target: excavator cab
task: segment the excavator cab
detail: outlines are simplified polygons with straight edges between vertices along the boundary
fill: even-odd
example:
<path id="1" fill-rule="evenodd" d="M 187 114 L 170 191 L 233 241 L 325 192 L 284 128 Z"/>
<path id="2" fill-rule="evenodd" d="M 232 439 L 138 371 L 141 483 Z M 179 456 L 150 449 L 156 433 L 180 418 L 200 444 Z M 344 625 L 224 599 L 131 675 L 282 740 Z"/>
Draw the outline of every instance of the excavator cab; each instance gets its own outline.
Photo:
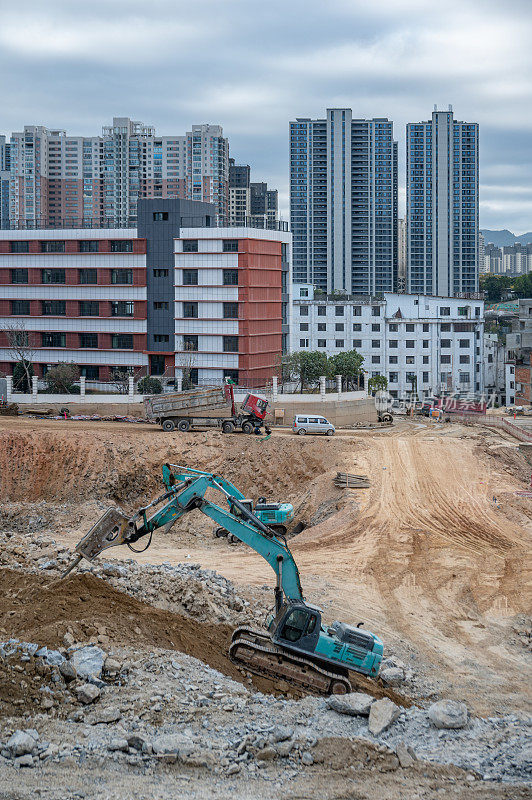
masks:
<path id="1" fill-rule="evenodd" d="M 275 619 L 271 621 L 269 628 L 274 642 L 307 652 L 314 652 L 318 641 L 321 627 L 321 611 L 316 607 L 308 604 L 298 603 L 283 604 Z"/>

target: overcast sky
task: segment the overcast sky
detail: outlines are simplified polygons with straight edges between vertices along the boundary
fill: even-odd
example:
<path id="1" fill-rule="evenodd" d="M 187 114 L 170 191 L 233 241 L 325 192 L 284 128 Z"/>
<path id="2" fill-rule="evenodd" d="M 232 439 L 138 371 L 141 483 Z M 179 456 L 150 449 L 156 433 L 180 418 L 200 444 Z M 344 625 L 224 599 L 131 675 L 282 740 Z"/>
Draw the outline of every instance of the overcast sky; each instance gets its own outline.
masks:
<path id="1" fill-rule="evenodd" d="M 288 121 L 298 116 L 323 118 L 326 107 L 351 107 L 356 117 L 386 116 L 394 121 L 400 156 L 400 214 L 404 211 L 405 123 L 428 119 L 436 102 L 441 109 L 452 103 L 457 119 L 480 122 L 480 227 L 511 229 L 518 234 L 532 229 L 532 0 L 209 0 L 46 0 L 26 0 L 23 5 L 0 0 L 1 132 L 8 134 L 26 124 L 41 124 L 74 134 L 95 135 L 116 116 L 127 116 L 155 125 L 159 134 L 182 134 L 194 123 L 220 123 L 230 140 L 231 156 L 252 166 L 252 179 L 266 181 L 279 189 L 281 209 L 288 209 Z"/>

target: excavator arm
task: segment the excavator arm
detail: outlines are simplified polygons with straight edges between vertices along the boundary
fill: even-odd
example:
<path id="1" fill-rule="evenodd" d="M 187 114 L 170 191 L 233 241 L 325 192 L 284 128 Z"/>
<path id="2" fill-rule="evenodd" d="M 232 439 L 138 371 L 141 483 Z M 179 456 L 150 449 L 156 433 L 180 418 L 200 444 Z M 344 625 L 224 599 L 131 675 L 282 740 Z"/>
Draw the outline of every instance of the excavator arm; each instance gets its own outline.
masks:
<path id="1" fill-rule="evenodd" d="M 65 572 L 63 578 L 84 558 L 91 560 L 105 549 L 123 544 L 130 546 L 142 538 L 169 524 L 173 524 L 186 513 L 197 509 L 249 546 L 269 563 L 277 578 L 277 598 L 281 592 L 290 600 L 303 600 L 303 596 L 297 566 L 287 544 L 265 525 L 241 502 L 244 496 L 229 483 L 211 474 L 190 470 L 188 474 L 175 475 L 169 468 L 164 476 L 168 491 L 130 518 L 115 509 L 109 509 L 91 529 L 75 548 L 77 555 L 75 560 Z M 209 488 L 217 490 L 224 495 L 229 505 L 229 511 L 204 498 Z M 152 514 L 147 513 L 158 506 Z M 171 475 L 176 479 L 172 484 Z"/>

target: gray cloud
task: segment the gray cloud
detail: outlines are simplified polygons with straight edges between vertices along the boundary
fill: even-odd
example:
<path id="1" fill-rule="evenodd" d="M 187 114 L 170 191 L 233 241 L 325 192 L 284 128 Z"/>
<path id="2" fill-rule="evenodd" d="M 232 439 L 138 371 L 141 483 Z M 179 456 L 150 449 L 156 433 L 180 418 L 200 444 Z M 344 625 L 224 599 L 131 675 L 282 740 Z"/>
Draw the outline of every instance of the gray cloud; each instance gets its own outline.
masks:
<path id="1" fill-rule="evenodd" d="M 451 102 L 458 118 L 481 123 L 481 225 L 531 231 L 532 139 L 532 12 L 529 0 L 444 0 L 436 4 L 420 0 L 289 0 L 205 0 L 200 4 L 174 0 L 97 0 L 83 4 L 65 0 L 29 0 L 21 7 L 4 5 L 0 33 L 2 132 L 9 133 L 31 123 L 64 128 L 73 133 L 95 134 L 115 116 L 126 115 L 154 124 L 160 133 L 181 133 L 197 122 L 221 123 L 230 139 L 233 156 L 253 166 L 253 175 L 278 187 L 286 210 L 288 195 L 288 121 L 298 116 L 322 116 L 328 106 L 351 106 L 356 116 L 386 116 L 394 120 L 404 181 L 404 127 L 407 122 L 429 118 L 434 102 L 445 108 Z"/>

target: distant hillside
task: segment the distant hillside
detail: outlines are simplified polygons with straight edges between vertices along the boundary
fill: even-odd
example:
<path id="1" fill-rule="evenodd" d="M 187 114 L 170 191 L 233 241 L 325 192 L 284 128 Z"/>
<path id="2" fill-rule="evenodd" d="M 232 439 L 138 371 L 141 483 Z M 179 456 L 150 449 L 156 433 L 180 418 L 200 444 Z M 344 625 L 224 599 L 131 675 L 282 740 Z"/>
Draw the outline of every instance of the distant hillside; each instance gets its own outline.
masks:
<path id="1" fill-rule="evenodd" d="M 497 230 L 481 229 L 481 232 L 484 236 L 486 244 L 488 243 L 492 243 L 499 247 L 512 245 L 516 243 L 526 244 L 532 242 L 532 232 L 530 232 L 517 236 L 507 229 L 501 230 Z"/>

